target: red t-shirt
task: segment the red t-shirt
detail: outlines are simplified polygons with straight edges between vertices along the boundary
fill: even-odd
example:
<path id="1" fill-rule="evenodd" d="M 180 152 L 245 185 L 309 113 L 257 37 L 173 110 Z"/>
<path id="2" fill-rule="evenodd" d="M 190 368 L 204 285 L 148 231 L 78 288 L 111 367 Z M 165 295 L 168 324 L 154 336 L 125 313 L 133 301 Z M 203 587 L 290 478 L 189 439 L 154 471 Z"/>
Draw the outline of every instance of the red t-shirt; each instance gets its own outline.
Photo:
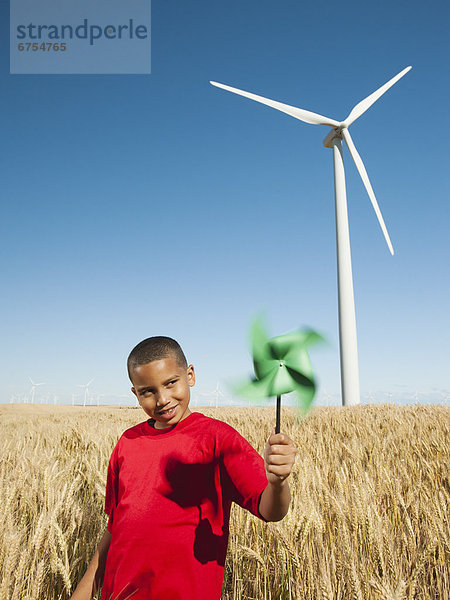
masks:
<path id="1" fill-rule="evenodd" d="M 198 413 L 192 413 L 176 425 L 166 429 L 155 429 L 146 421 L 124 432 L 113 451 L 109 462 L 106 491 L 105 512 L 109 515 L 108 528 L 111 534 L 111 542 L 107 557 L 101 600 L 220 600 L 228 540 L 228 528 L 231 503 L 235 502 L 263 520 L 258 510 L 260 495 L 268 484 L 263 459 L 251 445 L 231 426 Z"/>

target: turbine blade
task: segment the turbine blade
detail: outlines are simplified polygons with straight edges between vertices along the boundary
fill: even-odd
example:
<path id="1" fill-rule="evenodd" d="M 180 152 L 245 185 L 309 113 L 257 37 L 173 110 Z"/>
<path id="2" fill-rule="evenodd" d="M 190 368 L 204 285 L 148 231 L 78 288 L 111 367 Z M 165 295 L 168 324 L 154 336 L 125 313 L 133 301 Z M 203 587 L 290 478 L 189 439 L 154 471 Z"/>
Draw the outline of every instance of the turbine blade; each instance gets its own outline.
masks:
<path id="1" fill-rule="evenodd" d="M 360 102 L 353 108 L 348 116 L 342 124 L 347 127 L 357 119 L 391 87 L 413 67 L 409 66 L 403 70 L 373 93 Z"/>
<path id="2" fill-rule="evenodd" d="M 361 158 L 355 146 L 348 130 L 343 128 L 342 133 L 352 158 L 361 177 L 368 194 L 377 217 L 388 247 L 393 256 L 394 252 L 390 238 L 382 215 L 379 207 L 365 167 Z"/>
<path id="3" fill-rule="evenodd" d="M 212 85 L 237 94 L 261 103 L 285 113 L 306 123 L 326 125 L 336 127 L 340 124 L 339 122 L 329 118 L 313 112 L 298 108 L 251 93 L 244 91 L 222 84 L 213 81 L 209 81 Z"/>

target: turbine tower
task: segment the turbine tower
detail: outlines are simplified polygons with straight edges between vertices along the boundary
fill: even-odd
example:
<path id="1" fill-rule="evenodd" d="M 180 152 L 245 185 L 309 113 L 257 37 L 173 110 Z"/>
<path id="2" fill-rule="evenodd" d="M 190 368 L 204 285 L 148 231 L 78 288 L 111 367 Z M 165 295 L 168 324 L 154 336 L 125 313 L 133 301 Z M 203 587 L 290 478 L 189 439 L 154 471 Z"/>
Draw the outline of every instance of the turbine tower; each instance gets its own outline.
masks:
<path id="1" fill-rule="evenodd" d="M 32 386 L 30 390 L 31 396 L 31 403 L 34 403 L 35 391 L 38 386 L 45 385 L 45 383 L 43 382 L 39 383 L 35 383 L 29 376 L 30 383 L 31 381 Z"/>
<path id="2" fill-rule="evenodd" d="M 212 85 L 237 94 L 269 106 L 307 123 L 325 125 L 332 128 L 323 142 L 324 146 L 333 149 L 335 197 L 336 231 L 338 286 L 338 303 L 341 377 L 342 405 L 359 404 L 360 400 L 357 345 L 356 323 L 348 219 L 344 166 L 342 155 L 342 139 L 344 140 L 369 196 L 390 252 L 394 254 L 393 247 L 366 170 L 348 130 L 349 126 L 357 119 L 392 86 L 413 67 L 409 66 L 355 106 L 344 121 L 338 121 L 304 109 L 298 108 L 226 85 L 211 81 Z"/>

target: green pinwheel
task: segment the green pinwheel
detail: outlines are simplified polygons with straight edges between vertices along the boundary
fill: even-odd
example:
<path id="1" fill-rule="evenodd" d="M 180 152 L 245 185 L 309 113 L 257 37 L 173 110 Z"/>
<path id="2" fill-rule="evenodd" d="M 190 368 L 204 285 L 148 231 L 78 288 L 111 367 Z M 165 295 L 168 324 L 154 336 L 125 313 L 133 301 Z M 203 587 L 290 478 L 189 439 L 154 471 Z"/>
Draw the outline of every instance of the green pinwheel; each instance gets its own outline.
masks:
<path id="1" fill-rule="evenodd" d="M 319 334 L 310 329 L 296 331 L 268 339 L 263 326 L 261 319 L 255 319 L 251 329 L 251 340 L 255 378 L 239 387 L 237 392 L 251 400 L 263 399 L 273 396 L 277 396 L 276 433 L 280 432 L 281 395 L 295 391 L 298 397 L 299 405 L 305 412 L 309 409 L 315 394 L 316 386 L 311 364 L 306 348 L 310 345 L 324 340 Z"/>

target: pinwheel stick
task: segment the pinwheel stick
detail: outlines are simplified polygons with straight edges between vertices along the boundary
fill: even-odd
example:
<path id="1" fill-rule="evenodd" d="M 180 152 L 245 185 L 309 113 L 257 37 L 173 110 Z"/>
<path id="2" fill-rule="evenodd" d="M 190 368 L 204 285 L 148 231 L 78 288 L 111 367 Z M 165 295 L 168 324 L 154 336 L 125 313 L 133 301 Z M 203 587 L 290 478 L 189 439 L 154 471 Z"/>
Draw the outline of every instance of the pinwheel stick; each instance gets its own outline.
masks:
<path id="1" fill-rule="evenodd" d="M 277 395 L 276 415 L 276 424 L 275 433 L 280 433 L 281 410 L 281 395 Z"/>

